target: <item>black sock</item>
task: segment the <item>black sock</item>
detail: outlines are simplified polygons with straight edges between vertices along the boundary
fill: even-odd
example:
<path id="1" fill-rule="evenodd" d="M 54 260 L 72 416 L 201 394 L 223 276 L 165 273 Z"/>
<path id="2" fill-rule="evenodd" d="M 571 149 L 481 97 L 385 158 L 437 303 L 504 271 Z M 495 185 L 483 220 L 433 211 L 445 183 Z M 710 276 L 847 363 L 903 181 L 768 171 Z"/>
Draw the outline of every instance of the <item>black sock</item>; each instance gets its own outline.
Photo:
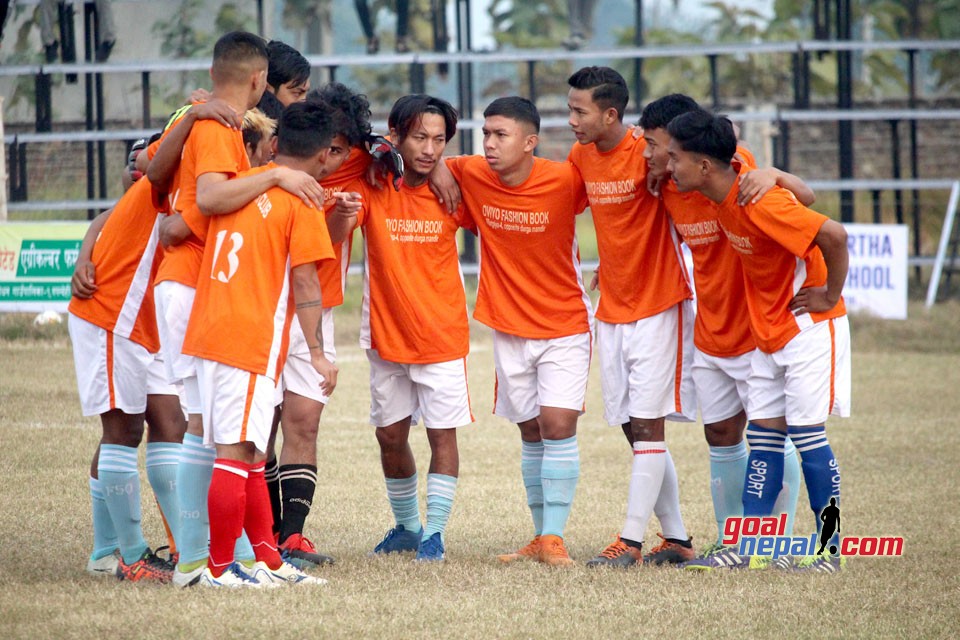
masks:
<path id="1" fill-rule="evenodd" d="M 283 543 L 291 534 L 302 533 L 305 520 L 310 511 L 317 481 L 317 469 L 316 465 L 292 464 L 279 467 L 279 482 L 282 490 L 283 504 L 283 518 L 280 528 L 280 542 Z"/>
<path id="2" fill-rule="evenodd" d="M 275 534 L 279 533 L 282 514 L 281 507 L 279 472 L 278 462 L 276 456 L 266 461 L 264 474 L 270 500 L 273 519 L 272 531 Z"/>
<path id="3" fill-rule="evenodd" d="M 626 545 L 633 548 L 638 549 L 638 550 L 642 548 L 642 542 L 639 542 L 624 538 L 620 537 L 621 541 Z"/>

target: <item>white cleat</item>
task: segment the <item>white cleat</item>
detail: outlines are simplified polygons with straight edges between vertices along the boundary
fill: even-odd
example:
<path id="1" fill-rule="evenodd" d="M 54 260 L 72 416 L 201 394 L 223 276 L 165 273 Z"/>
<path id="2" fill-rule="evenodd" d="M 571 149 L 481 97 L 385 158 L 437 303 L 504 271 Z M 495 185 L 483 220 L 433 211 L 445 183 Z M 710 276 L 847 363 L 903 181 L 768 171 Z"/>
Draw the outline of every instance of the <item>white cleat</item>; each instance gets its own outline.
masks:
<path id="1" fill-rule="evenodd" d="M 172 583 L 176 588 L 184 588 L 196 585 L 200 580 L 203 573 L 206 568 L 206 564 L 203 564 L 191 571 L 187 572 L 182 572 L 179 563 L 173 572 Z"/>
<path id="2" fill-rule="evenodd" d="M 294 566 L 288 562 L 283 562 L 279 568 L 275 569 L 270 569 L 263 561 L 258 561 L 254 566 L 251 572 L 251 577 L 259 582 L 264 582 L 276 585 L 288 584 L 293 585 L 320 585 L 327 584 L 327 580 L 309 575 Z"/>
<path id="3" fill-rule="evenodd" d="M 92 558 L 89 559 L 85 570 L 92 575 L 103 577 L 116 577 L 118 572 L 120 555 L 118 549 L 113 552 L 96 560 Z"/>
<path id="4" fill-rule="evenodd" d="M 272 588 L 279 586 L 269 582 L 261 582 L 246 573 L 240 565 L 233 563 L 218 577 L 213 576 L 208 567 L 204 567 L 200 575 L 198 583 L 200 586 L 218 588 L 251 588 L 255 589 Z"/>

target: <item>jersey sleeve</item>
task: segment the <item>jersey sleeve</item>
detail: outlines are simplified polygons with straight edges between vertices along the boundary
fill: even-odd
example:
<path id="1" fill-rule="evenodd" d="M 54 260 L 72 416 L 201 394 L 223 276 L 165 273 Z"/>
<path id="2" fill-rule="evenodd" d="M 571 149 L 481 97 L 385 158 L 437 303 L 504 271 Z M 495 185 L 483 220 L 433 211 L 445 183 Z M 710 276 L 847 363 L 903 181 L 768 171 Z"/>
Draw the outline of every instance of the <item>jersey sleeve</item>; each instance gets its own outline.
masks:
<path id="1" fill-rule="evenodd" d="M 335 258 L 324 216 L 322 211 L 308 207 L 298 199 L 287 194 L 291 208 L 290 242 L 289 249 L 291 267 L 317 262 L 322 260 Z"/>
<path id="2" fill-rule="evenodd" d="M 748 207 L 750 219 L 767 235 L 795 256 L 802 258 L 809 252 L 815 238 L 827 217 L 800 204 L 792 193 L 783 188 L 775 188 L 769 192 L 757 203 Z"/>
<path id="3" fill-rule="evenodd" d="M 204 215 L 200 210 L 198 206 L 194 203 L 183 211 L 181 215 L 184 222 L 190 230 L 201 242 L 205 241 L 207 231 L 209 224 L 209 218 Z"/>
<path id="4" fill-rule="evenodd" d="M 214 121 L 203 121 L 194 126 L 194 133 L 201 133 L 195 141 L 196 165 L 195 174 L 197 178 L 207 173 L 224 173 L 230 178 L 235 177 L 242 169 L 236 154 L 236 132 Z"/>
<path id="5" fill-rule="evenodd" d="M 574 203 L 574 211 L 578 214 L 582 213 L 589 204 L 584 181 L 578 168 L 572 163 L 567 163 L 570 168 L 571 177 L 570 181 L 571 187 L 572 202 Z"/>
<path id="6" fill-rule="evenodd" d="M 461 182 L 465 166 L 469 156 L 456 156 L 445 159 L 447 166 L 458 183 Z"/>

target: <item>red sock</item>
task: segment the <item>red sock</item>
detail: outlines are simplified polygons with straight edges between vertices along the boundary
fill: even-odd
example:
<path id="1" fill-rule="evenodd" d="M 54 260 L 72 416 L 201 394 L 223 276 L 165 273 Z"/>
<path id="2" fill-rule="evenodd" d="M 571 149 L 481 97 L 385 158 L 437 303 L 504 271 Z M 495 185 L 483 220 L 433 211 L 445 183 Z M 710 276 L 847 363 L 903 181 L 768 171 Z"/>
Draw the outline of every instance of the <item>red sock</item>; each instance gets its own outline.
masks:
<path id="1" fill-rule="evenodd" d="M 264 465 L 260 462 L 248 475 L 246 486 L 246 508 L 243 523 L 243 527 L 247 534 L 254 550 L 257 561 L 262 561 L 272 569 L 281 567 L 282 561 L 276 546 L 272 530 L 272 509 L 264 475 Z"/>
<path id="2" fill-rule="evenodd" d="M 210 552 L 207 567 L 216 578 L 234 561 L 234 553 L 236 542 L 243 530 L 245 509 L 247 502 L 246 494 L 250 465 L 240 461 L 223 458 L 217 458 L 214 462 L 214 468 L 208 494 L 208 507 L 210 526 Z"/>

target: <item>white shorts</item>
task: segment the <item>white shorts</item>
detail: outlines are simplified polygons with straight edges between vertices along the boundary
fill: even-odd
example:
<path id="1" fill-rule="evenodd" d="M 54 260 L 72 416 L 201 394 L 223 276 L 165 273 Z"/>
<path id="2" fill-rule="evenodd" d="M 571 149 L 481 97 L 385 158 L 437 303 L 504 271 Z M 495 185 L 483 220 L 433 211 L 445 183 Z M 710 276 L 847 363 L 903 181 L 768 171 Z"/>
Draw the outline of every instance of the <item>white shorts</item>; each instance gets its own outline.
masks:
<path id="1" fill-rule="evenodd" d="M 153 354 L 153 359 L 148 368 L 147 391 L 148 395 L 173 395 L 181 397 L 182 387 L 181 383 L 170 383 L 167 378 L 165 365 L 162 356 L 159 354 Z"/>
<path id="2" fill-rule="evenodd" d="M 686 300 L 658 314 L 630 323 L 612 324 L 597 320 L 596 325 L 596 343 L 600 364 L 601 387 L 604 404 L 604 417 L 611 426 L 620 426 L 629 422 L 629 418 L 652 419 L 664 417 L 670 421 L 691 422 L 696 421 L 696 396 L 692 377 L 694 315 L 692 301 Z"/>
<path id="3" fill-rule="evenodd" d="M 282 390 L 286 390 L 325 404 L 330 400 L 321 390 L 320 385 L 325 379 L 312 367 L 309 348 L 296 314 L 291 325 L 288 356 L 282 374 Z M 321 326 L 325 357 L 332 363 L 336 361 L 336 352 L 334 344 L 334 321 L 332 308 L 325 308 L 322 313 Z"/>
<path id="4" fill-rule="evenodd" d="M 201 392 L 204 436 L 204 444 L 208 446 L 216 444 L 235 444 L 248 441 L 253 443 L 261 453 L 265 452 L 270 434 L 274 412 L 273 398 L 276 385 L 270 378 L 214 361 L 197 358 L 199 383 Z"/>
<path id="5" fill-rule="evenodd" d="M 496 377 L 494 414 L 516 423 L 524 422 L 538 417 L 542 406 L 574 410 L 583 412 L 591 357 L 591 336 L 589 332 L 553 339 L 529 339 L 494 331 L 493 342 Z"/>
<path id="6" fill-rule="evenodd" d="M 692 370 L 692 374 L 703 423 L 707 425 L 722 421 L 738 414 L 746 408 L 748 395 L 747 380 L 751 371 L 752 351 L 738 356 L 730 357 L 720 357 L 709 355 L 695 348 Z"/>
<path id="7" fill-rule="evenodd" d="M 382 359 L 376 351 L 370 348 L 366 351 L 370 366 L 370 380 L 371 398 L 370 423 L 377 427 L 386 427 L 411 415 L 412 423 L 416 423 L 418 415 L 423 418 L 424 426 L 433 429 L 457 428 L 472 423 L 474 419 L 470 407 L 465 358 L 440 363 L 420 364 L 401 364 Z"/>
<path id="8" fill-rule="evenodd" d="M 177 382 L 198 374 L 195 357 L 182 354 L 182 347 L 195 296 L 195 289 L 174 281 L 164 281 L 157 284 L 154 289 L 154 295 L 158 328 L 163 356 L 169 382 Z"/>
<path id="9" fill-rule="evenodd" d="M 752 371 L 748 381 L 748 418 L 752 420 L 785 417 L 789 426 L 808 426 L 824 424 L 829 414 L 845 417 L 850 416 L 850 346 L 849 325 L 846 315 L 839 318 L 819 322 L 804 329 L 779 351 L 769 355 L 756 349 L 751 362 Z"/>
<path id="10" fill-rule="evenodd" d="M 72 343 L 75 368 L 83 416 L 99 415 L 115 409 L 131 415 L 145 413 L 148 390 L 149 371 L 156 358 L 145 347 L 95 325 L 72 314 L 68 314 L 68 328 Z"/>

